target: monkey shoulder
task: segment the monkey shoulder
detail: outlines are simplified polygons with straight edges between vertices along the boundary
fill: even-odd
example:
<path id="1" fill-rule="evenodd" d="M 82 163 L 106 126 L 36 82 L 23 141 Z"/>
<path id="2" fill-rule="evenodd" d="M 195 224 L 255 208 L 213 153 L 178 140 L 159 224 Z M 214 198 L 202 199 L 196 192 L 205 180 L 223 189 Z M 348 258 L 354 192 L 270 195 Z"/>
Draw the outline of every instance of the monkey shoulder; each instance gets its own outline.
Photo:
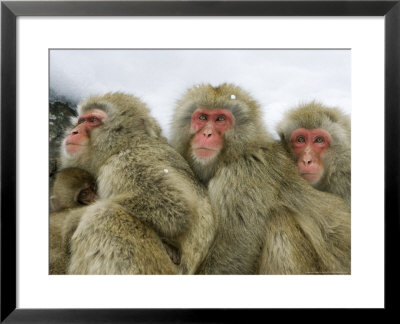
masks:
<path id="1" fill-rule="evenodd" d="M 156 175 L 160 169 L 166 174 L 167 174 L 171 177 L 175 176 L 180 179 L 189 182 L 193 185 L 198 188 L 203 186 L 195 175 L 189 164 L 182 155 L 177 152 L 171 145 L 166 142 L 162 141 L 157 141 L 152 143 L 151 147 L 148 147 L 148 151 L 151 155 Z M 150 162 L 146 159 L 145 163 Z"/>
<path id="2" fill-rule="evenodd" d="M 106 172 L 108 168 L 112 168 L 125 179 L 132 174 L 142 174 L 144 169 L 150 170 L 168 161 L 166 157 L 164 145 L 152 145 L 147 143 L 143 143 L 134 147 L 117 153 L 108 158 L 101 168 L 101 172 Z M 132 173 L 132 167 L 136 171 Z"/>
<path id="3" fill-rule="evenodd" d="M 195 188 L 200 186 L 188 164 L 179 153 L 167 144 L 163 142 L 154 142 L 152 143 L 143 143 L 133 148 L 128 149 L 113 155 L 101 166 L 98 178 L 98 189 L 100 197 L 108 197 L 128 192 L 134 192 L 146 190 L 153 190 L 156 188 L 167 190 L 167 188 L 183 186 L 187 188 Z M 202 191 L 197 188 L 197 192 Z"/>
<path id="4" fill-rule="evenodd" d="M 227 201 L 234 205 L 232 208 L 247 209 L 245 210 L 253 209 L 249 214 L 259 213 L 258 211 L 265 210 L 265 205 L 270 201 L 275 201 L 280 191 L 280 183 L 276 179 L 283 176 L 275 174 L 278 172 L 271 167 L 268 155 L 273 155 L 272 149 L 269 147 L 267 155 L 263 148 L 258 148 L 246 153 L 240 158 L 223 164 L 217 171 L 215 175 L 210 181 L 208 185 L 209 195 L 214 203 L 219 205 Z"/>

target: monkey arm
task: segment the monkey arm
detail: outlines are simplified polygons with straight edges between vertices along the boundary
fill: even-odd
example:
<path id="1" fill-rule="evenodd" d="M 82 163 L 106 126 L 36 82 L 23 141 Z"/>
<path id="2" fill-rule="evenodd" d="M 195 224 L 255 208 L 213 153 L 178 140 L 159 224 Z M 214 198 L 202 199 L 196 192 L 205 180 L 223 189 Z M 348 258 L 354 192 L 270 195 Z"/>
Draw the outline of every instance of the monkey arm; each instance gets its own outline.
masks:
<path id="1" fill-rule="evenodd" d="M 85 207 L 77 208 L 70 209 L 67 214 L 62 225 L 62 236 L 63 246 L 67 249 L 68 249 L 71 239 L 75 231 L 78 226 L 82 216 L 85 212 L 87 208 L 86 205 Z"/>
<path id="2" fill-rule="evenodd" d="M 119 204 L 115 204 L 109 199 L 102 199 L 87 207 L 81 218 L 78 225 L 71 238 L 70 244 L 71 256 L 68 273 L 73 274 L 177 274 L 177 268 L 172 262 L 159 236 L 151 227 L 145 224 L 135 217 Z"/>
<path id="3" fill-rule="evenodd" d="M 333 147 L 331 152 L 324 157 L 324 165 L 327 165 L 326 173 L 323 179 L 314 187 L 317 189 L 323 191 L 332 193 L 344 199 L 344 200 L 349 207 L 351 206 L 351 151 L 348 147 L 342 148 L 338 145 Z"/>
<path id="4" fill-rule="evenodd" d="M 163 236 L 168 237 L 174 237 L 180 234 L 187 226 L 188 219 L 184 216 L 188 215 L 187 208 L 183 202 L 176 201 L 176 199 L 171 201 L 171 193 L 165 196 L 155 195 L 148 193 L 148 195 L 129 195 L 125 194 L 120 196 L 115 197 L 111 200 L 125 209 L 128 213 L 144 222 L 152 227 Z"/>
<path id="5" fill-rule="evenodd" d="M 169 146 L 164 144 L 160 148 L 157 144 L 147 145 L 143 142 L 143 149 L 139 146 L 135 147 L 135 154 L 133 150 L 122 152 L 115 156 L 111 157 L 101 169 L 97 180 L 99 197 L 113 205 L 117 205 L 125 211 L 132 218 L 134 222 L 139 221 L 153 230 L 162 239 L 171 243 L 181 251 L 180 273 L 194 273 L 199 265 L 204 259 L 214 238 L 216 226 L 206 190 L 196 179 L 192 171 L 180 155 Z"/>
<path id="6" fill-rule="evenodd" d="M 175 165 L 180 162 L 169 162 L 170 157 L 166 158 L 158 147 L 143 144 L 134 149 L 125 151 L 111 157 L 102 167 L 97 180 L 99 198 L 108 199 L 124 208 L 128 213 L 149 225 L 159 234 L 168 238 L 175 237 L 183 232 L 188 226 L 190 216 L 193 211 L 192 205 L 198 197 L 192 180 L 188 179 L 187 175 L 176 169 Z M 173 152 L 175 157 L 182 159 L 177 153 Z"/>
<path id="7" fill-rule="evenodd" d="M 285 205 L 275 204 L 278 215 L 284 206 L 292 216 L 294 220 L 312 244 L 324 266 L 332 273 L 336 272 L 345 273 L 350 273 L 350 252 L 351 246 L 350 219 L 350 215 L 348 207 L 342 199 L 336 195 L 320 191 L 309 185 L 304 179 L 299 176 L 296 168 L 278 145 L 272 150 L 264 150 L 265 160 L 272 160 L 272 153 L 276 160 L 280 161 L 279 165 L 271 164 L 267 171 L 270 175 L 265 179 L 273 179 L 279 183 L 278 195 L 276 201 L 281 202 Z M 281 213 L 285 214 L 284 209 Z"/>
<path id="8" fill-rule="evenodd" d="M 329 193 L 322 192 L 312 188 L 308 194 L 314 195 L 312 202 L 314 209 L 303 205 L 303 213 L 296 213 L 296 220 L 313 245 L 324 264 L 328 267 L 331 273 L 350 273 L 351 255 L 351 217 L 348 211 L 348 207 L 341 198 Z"/>
<path id="9" fill-rule="evenodd" d="M 136 192 L 135 195 L 129 194 L 119 195 L 112 198 L 113 203 L 116 203 L 127 211 L 131 217 L 138 219 L 153 229 L 163 239 L 167 238 L 178 244 L 177 248 L 181 251 L 180 273 L 185 274 L 193 274 L 206 256 L 214 238 L 216 225 L 214 217 L 208 199 L 204 196 L 196 194 L 192 188 L 188 188 L 188 190 L 170 188 L 169 192 L 164 190 L 163 195 L 157 194 L 152 194 L 151 191 L 146 195 L 140 191 Z M 176 197 L 182 197 L 183 199 L 177 201 Z M 185 185 L 184 181 L 181 185 Z"/>
<path id="10" fill-rule="evenodd" d="M 190 226 L 191 215 L 198 213 L 198 206 L 205 193 L 201 192 L 194 180 L 189 178 L 187 172 L 178 168 L 183 159 L 173 151 L 177 161 L 169 162 L 163 155 L 150 154 L 141 158 L 139 153 L 132 154 L 128 151 L 119 154 L 108 160 L 106 165 L 102 167 L 98 180 L 98 193 L 101 198 L 108 198 L 122 207 L 130 214 L 150 226 L 163 237 L 172 238 L 179 236 Z M 150 150 L 154 148 L 149 145 L 142 149 Z"/>
<path id="11" fill-rule="evenodd" d="M 67 216 L 68 211 L 62 211 L 58 212 L 54 212 L 50 214 L 49 223 L 49 274 L 65 274 L 67 269 L 68 259 L 67 250 L 63 243 L 62 236 L 62 225 L 66 216 Z"/>
<path id="12" fill-rule="evenodd" d="M 343 199 L 333 194 L 320 191 L 310 186 L 304 181 L 294 181 L 291 186 L 285 187 L 281 194 L 285 200 L 289 202 L 289 206 L 293 213 L 293 217 L 310 241 L 317 252 L 322 262 L 326 265 L 330 272 L 346 273 L 350 272 L 351 228 L 350 223 L 351 219 L 349 209 Z M 287 175 L 290 175 L 290 170 L 287 170 Z M 288 197 L 296 197 L 291 199 Z"/>
<path id="13" fill-rule="evenodd" d="M 331 175 L 329 183 L 329 187 L 327 186 L 316 187 L 316 189 L 334 194 L 342 198 L 349 207 L 350 210 L 351 204 L 351 172 L 337 172 Z"/>
<path id="14" fill-rule="evenodd" d="M 49 266 L 50 274 L 66 274 L 70 257 L 70 246 L 71 238 L 75 231 L 86 208 L 71 208 L 69 209 L 65 209 L 61 211 L 50 213 L 49 248 Z"/>
<path id="15" fill-rule="evenodd" d="M 295 219 L 296 212 L 291 211 L 287 208 L 280 206 L 276 208 L 271 209 L 269 216 L 269 220 L 267 225 L 268 235 L 265 235 L 263 248 L 259 262 L 257 273 L 266 274 L 319 274 L 328 272 L 326 268 L 319 260 L 319 256 L 311 242 L 305 236 L 303 231 L 298 225 Z M 313 260 L 311 263 L 309 260 Z"/>
<path id="16" fill-rule="evenodd" d="M 338 170 L 330 175 L 329 187 L 320 189 L 323 191 L 330 192 L 337 195 L 342 198 L 343 198 L 346 203 L 350 208 L 351 204 L 351 170 Z"/>

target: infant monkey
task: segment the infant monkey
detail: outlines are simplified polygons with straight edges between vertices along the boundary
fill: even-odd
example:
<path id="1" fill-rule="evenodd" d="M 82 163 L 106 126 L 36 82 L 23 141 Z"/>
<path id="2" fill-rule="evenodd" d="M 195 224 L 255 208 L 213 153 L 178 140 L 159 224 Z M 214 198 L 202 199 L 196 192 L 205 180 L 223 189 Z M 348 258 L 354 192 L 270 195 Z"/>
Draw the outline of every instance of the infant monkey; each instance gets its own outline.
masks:
<path id="1" fill-rule="evenodd" d="M 50 198 L 50 236 L 49 241 L 50 259 L 49 266 L 50 274 L 65 274 L 69 259 L 69 238 L 73 233 L 68 233 L 68 229 L 64 223 L 66 219 L 72 216 L 74 210 L 79 209 L 96 201 L 97 197 L 95 180 L 89 173 L 82 169 L 76 168 L 66 168 L 59 171 L 56 175 Z"/>
<path id="2" fill-rule="evenodd" d="M 50 209 L 51 213 L 50 220 L 50 274 L 57 274 L 65 273 L 68 260 L 68 249 L 69 239 L 73 233 L 68 233 L 68 227 L 64 225 L 64 222 L 73 208 L 77 208 L 88 205 L 96 201 L 98 198 L 96 190 L 96 182 L 92 175 L 80 168 L 66 168 L 61 170 L 57 173 L 50 199 Z M 178 265 L 180 264 L 180 250 L 168 242 L 163 241 L 164 246 L 172 262 Z"/>

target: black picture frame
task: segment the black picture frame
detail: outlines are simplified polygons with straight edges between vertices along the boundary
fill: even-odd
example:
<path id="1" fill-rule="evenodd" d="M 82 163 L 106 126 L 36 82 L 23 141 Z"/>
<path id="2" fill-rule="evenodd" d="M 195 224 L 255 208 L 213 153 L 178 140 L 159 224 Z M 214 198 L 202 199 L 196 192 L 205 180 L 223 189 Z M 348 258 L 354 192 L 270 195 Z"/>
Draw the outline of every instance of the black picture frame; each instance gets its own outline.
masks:
<path id="1" fill-rule="evenodd" d="M 69 1 L 17 1 L 2 1 L 1 6 L 1 297 L 1 322 L 10 323 L 98 323 L 192 323 L 209 322 L 213 323 L 242 321 L 243 315 L 251 322 L 257 318 L 268 319 L 265 309 L 212 309 L 28 309 L 16 309 L 16 277 L 16 145 L 16 42 L 17 38 L 16 23 L 17 16 L 385 16 L 385 22 L 385 194 L 385 311 L 395 310 L 397 306 L 395 295 L 399 287 L 399 272 L 393 261 L 398 258 L 400 223 L 399 167 L 400 147 L 400 63 L 400 0 L 390 1 L 275 1 L 262 0 L 258 1 L 92 1 L 83 2 Z M 323 317 L 317 312 L 309 316 Z M 383 314 L 378 309 L 379 317 Z"/>

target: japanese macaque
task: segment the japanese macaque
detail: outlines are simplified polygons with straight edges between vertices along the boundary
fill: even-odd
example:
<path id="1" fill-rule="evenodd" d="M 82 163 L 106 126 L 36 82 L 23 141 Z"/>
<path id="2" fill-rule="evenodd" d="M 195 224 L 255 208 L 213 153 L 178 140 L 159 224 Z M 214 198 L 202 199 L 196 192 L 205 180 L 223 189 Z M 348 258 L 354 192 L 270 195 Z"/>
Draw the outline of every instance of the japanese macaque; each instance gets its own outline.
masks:
<path id="1" fill-rule="evenodd" d="M 151 117 L 145 104 L 135 97 L 121 93 L 109 93 L 103 96 L 92 96 L 78 106 L 79 114 L 63 142 L 61 152 L 62 167 L 77 167 L 85 169 L 96 178 L 98 199 L 94 204 L 83 208 L 77 227 L 70 230 L 72 236 L 69 243 L 71 255 L 68 274 L 189 274 L 195 272 L 207 253 L 214 237 L 215 223 L 205 188 L 196 178 L 186 161 L 173 149 L 161 135 L 161 130 L 156 121 Z M 172 249 L 172 255 L 166 246 Z"/>
<path id="2" fill-rule="evenodd" d="M 68 243 L 65 238 L 72 235 L 67 233 L 71 225 L 76 220 L 73 215 L 80 207 L 91 204 L 97 199 L 95 179 L 89 173 L 84 170 L 76 168 L 68 168 L 60 170 L 57 174 L 56 173 L 50 201 L 49 240 L 49 274 L 65 274 L 68 266 L 69 257 L 68 248 Z"/>
<path id="3" fill-rule="evenodd" d="M 70 208 L 78 207 L 91 204 L 97 199 L 96 188 L 96 182 L 92 175 L 84 170 L 77 168 L 66 168 L 57 172 L 52 190 L 52 194 L 50 198 L 50 211 L 54 212 Z"/>
<path id="4" fill-rule="evenodd" d="M 225 84 L 215 87 L 208 85 L 200 85 L 188 90 L 177 104 L 173 118 L 171 143 L 187 160 L 195 173 L 208 188 L 209 198 L 218 224 L 216 238 L 209 253 L 197 272 L 204 274 L 271 274 L 350 273 L 350 215 L 342 199 L 333 195 L 316 190 L 301 178 L 294 164 L 280 143 L 276 142 L 263 126 L 258 103 L 246 92 L 239 87 L 229 84 Z"/>
<path id="5" fill-rule="evenodd" d="M 288 112 L 281 123 L 278 126 L 278 133 L 285 148 L 291 155 L 296 163 L 301 176 L 315 188 L 319 190 L 339 195 L 350 205 L 351 201 L 351 125 L 349 117 L 337 108 L 330 108 L 316 102 L 312 102 L 307 104 L 301 105 L 297 108 Z"/>

